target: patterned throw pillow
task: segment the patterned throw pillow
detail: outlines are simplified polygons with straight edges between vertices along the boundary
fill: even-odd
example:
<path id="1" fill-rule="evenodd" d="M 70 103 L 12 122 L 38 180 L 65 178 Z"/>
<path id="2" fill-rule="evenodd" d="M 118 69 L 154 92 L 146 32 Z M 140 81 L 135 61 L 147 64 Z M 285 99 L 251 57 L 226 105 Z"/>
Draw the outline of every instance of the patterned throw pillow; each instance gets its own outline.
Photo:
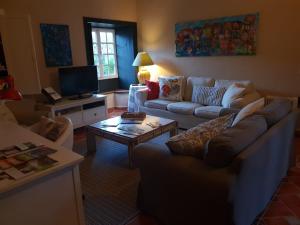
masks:
<path id="1" fill-rule="evenodd" d="M 182 99 L 182 88 L 184 76 L 174 76 L 170 77 L 158 77 L 160 90 L 159 94 L 159 98 L 161 99 L 165 99 L 173 101 L 181 101 Z"/>
<path id="2" fill-rule="evenodd" d="M 166 143 L 170 150 L 172 152 L 176 154 L 186 155 L 193 156 L 201 158 L 203 157 L 206 144 L 209 140 L 222 133 L 226 128 L 231 127 L 234 118 L 234 114 L 230 114 L 222 117 L 217 118 L 201 124 L 197 126 L 179 134 L 169 139 Z"/>
<path id="3" fill-rule="evenodd" d="M 221 106 L 222 100 L 223 97 L 226 91 L 226 88 L 224 87 L 210 87 L 198 86 L 198 85 L 193 87 L 192 102 L 198 103 L 203 105 L 216 106 Z"/>
<path id="4" fill-rule="evenodd" d="M 43 116 L 40 121 L 40 125 L 39 129 L 38 134 L 50 140 L 55 141 L 60 137 L 62 133 L 66 130 L 67 126 L 65 123 L 48 118 Z"/>

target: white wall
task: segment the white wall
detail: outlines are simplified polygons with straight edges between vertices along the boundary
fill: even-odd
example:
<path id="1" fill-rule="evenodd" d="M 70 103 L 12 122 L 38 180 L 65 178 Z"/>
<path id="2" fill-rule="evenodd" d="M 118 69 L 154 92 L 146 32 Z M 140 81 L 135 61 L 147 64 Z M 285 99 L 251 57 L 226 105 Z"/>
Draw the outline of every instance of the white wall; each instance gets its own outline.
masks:
<path id="1" fill-rule="evenodd" d="M 111 19 L 129 21 L 136 21 L 136 0 L 20 0 L 1 0 L 0 8 L 4 10 L 7 16 L 22 15 L 31 15 L 32 21 L 33 36 L 35 41 L 34 45 L 36 49 L 38 69 L 42 87 L 51 86 L 58 89 L 58 83 L 57 68 L 50 67 L 46 67 L 45 62 L 40 27 L 40 23 L 66 24 L 69 25 L 73 62 L 74 66 L 86 65 L 86 52 L 83 25 L 83 16 L 89 17 Z"/>
<path id="2" fill-rule="evenodd" d="M 295 96 L 300 96 L 300 15 L 299 11 L 300 7 L 300 0 L 254 0 L 250 1 L 232 0 L 227 1 L 219 0 L 145 0 L 137 0 L 139 49 L 148 51 L 153 59 L 154 63 L 158 64 L 158 71 L 156 75 L 167 74 L 178 74 L 186 76 L 194 75 L 199 76 L 210 76 L 223 79 L 251 79 L 259 89 L 268 92 L 279 94 Z M 204 57 L 175 57 L 175 23 L 180 22 L 223 17 L 251 13 L 260 12 L 260 19 L 258 31 L 258 47 L 256 56 Z"/>

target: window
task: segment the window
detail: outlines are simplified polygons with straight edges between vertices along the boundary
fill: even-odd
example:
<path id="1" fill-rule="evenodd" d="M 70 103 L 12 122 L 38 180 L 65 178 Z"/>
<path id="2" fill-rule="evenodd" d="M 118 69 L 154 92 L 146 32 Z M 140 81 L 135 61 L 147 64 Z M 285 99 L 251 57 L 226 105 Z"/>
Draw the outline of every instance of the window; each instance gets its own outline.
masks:
<path id="1" fill-rule="evenodd" d="M 98 79 L 106 79 L 117 78 L 118 76 L 117 67 L 116 52 L 115 37 L 115 33 L 113 29 L 92 28 L 92 33 L 93 51 L 94 65 L 97 65 Z"/>

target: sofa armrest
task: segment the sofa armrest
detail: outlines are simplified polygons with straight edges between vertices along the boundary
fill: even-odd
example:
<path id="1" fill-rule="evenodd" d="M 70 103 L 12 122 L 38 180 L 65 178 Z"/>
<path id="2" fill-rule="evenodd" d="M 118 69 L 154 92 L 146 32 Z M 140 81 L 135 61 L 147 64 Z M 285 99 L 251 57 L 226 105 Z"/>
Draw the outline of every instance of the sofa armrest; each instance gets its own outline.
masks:
<path id="1" fill-rule="evenodd" d="M 144 88 L 144 89 L 137 90 L 135 94 L 135 101 L 137 102 L 135 102 L 138 107 L 143 106 L 145 102 L 147 99 L 147 94 L 148 88 Z"/>
<path id="2" fill-rule="evenodd" d="M 227 172 L 227 168 L 213 168 L 208 166 L 200 159 L 193 157 L 177 155 L 172 154 L 164 144 L 159 145 L 151 144 L 140 144 L 135 149 L 135 162 L 139 169 L 141 176 L 138 193 L 138 206 L 140 210 L 153 216 L 159 219 L 162 224 L 197 224 L 199 218 L 206 224 L 225 224 L 225 220 L 229 218 L 231 214 L 230 191 L 234 181 L 234 176 Z M 218 217 L 214 216 L 217 211 Z M 233 224 L 231 221 L 226 224 Z M 192 223 L 189 221 L 196 221 Z"/>
<path id="3" fill-rule="evenodd" d="M 244 107 L 250 103 L 253 102 L 261 97 L 261 95 L 256 91 L 249 93 L 240 98 L 238 98 L 235 100 L 230 104 L 230 108 L 235 108 L 240 109 Z"/>

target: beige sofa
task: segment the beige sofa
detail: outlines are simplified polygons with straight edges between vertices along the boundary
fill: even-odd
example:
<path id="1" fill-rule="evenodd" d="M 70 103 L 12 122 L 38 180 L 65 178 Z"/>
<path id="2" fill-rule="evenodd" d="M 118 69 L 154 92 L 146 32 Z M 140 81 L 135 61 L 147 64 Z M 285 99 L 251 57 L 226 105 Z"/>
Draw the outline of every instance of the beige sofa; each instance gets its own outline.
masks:
<path id="1" fill-rule="evenodd" d="M 178 102 L 161 99 L 147 100 L 147 89 L 142 89 L 136 92 L 135 99 L 139 111 L 144 112 L 150 115 L 158 116 L 173 119 L 179 122 L 179 127 L 187 129 L 205 121 L 216 118 L 229 112 L 236 112 L 248 104 L 260 98 L 260 94 L 256 90 L 253 83 L 248 80 L 215 80 L 214 78 L 204 77 L 196 77 L 192 76 L 184 79 L 182 95 L 183 101 Z M 193 87 L 196 85 L 211 87 L 223 87 L 227 88 L 234 83 L 238 83 L 246 87 L 247 91 L 245 95 L 235 100 L 226 108 L 222 106 L 205 106 L 198 103 L 192 102 Z"/>

